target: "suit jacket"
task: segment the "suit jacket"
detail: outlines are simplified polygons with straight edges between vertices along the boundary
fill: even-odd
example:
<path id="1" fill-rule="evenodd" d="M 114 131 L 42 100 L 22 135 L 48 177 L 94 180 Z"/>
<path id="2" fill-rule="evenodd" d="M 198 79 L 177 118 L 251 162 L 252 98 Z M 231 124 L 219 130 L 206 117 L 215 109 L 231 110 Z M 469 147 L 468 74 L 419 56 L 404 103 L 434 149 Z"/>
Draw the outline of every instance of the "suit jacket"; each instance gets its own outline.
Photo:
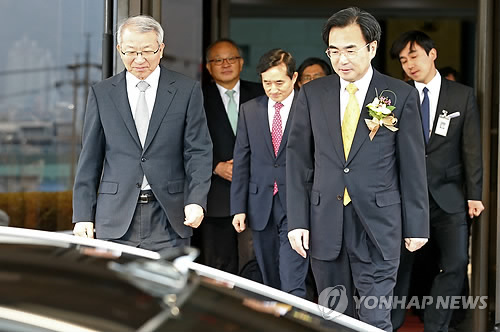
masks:
<path id="1" fill-rule="evenodd" d="M 482 194 L 482 164 L 480 126 L 479 114 L 474 96 L 473 89 L 464 85 L 442 78 L 438 103 L 432 131 L 429 141 L 426 147 L 426 157 L 428 188 L 430 194 L 438 205 L 447 213 L 457 213 L 466 211 L 466 200 L 481 200 Z M 460 111 L 460 116 L 451 119 L 446 137 L 435 134 L 438 119 L 444 109 L 450 114 Z"/>
<path id="2" fill-rule="evenodd" d="M 283 207 L 286 208 L 286 146 L 294 113 L 293 104 L 298 96 L 296 92 L 277 155 L 274 154 L 268 116 L 268 97 L 264 96 L 254 99 L 242 105 L 239 117 L 233 164 L 233 174 L 231 190 L 231 214 L 246 213 L 248 225 L 253 230 L 260 231 L 265 228 L 270 218 L 273 200 L 273 190 L 275 180 L 278 186 L 278 195 Z"/>
<path id="3" fill-rule="evenodd" d="M 235 141 L 235 136 L 232 129 L 219 91 L 215 83 L 211 83 L 203 87 L 204 104 L 208 126 L 213 144 L 213 170 L 219 162 L 233 159 L 233 153 Z M 212 175 L 212 180 L 207 202 L 207 216 L 212 217 L 226 217 L 230 216 L 230 192 L 231 182 L 217 175 Z M 240 105 L 251 99 L 264 94 L 262 84 L 240 80 Z"/>
<path id="4" fill-rule="evenodd" d="M 202 95 L 199 83 L 160 65 L 161 70 L 156 98 L 145 143 L 144 150 L 141 146 L 129 104 L 126 87 L 125 71 L 92 86 L 89 93 L 82 138 L 83 144 L 76 175 L 73 196 L 73 221 L 94 221 L 98 238 L 119 238 L 126 232 L 131 222 L 137 203 L 144 174 L 175 231 L 183 238 L 188 237 L 192 234 L 192 229 L 184 225 L 184 205 L 195 203 L 206 209 L 206 198 L 210 184 L 212 157 L 212 147 L 202 103 Z"/>
<path id="5" fill-rule="evenodd" d="M 344 157 L 340 118 L 340 81 L 338 76 L 329 76 L 312 81 L 302 87 L 297 102 L 287 147 L 287 172 L 288 220 L 289 230 L 301 228 L 310 230 L 310 253 L 315 259 L 332 260 L 338 256 L 342 246 L 343 224 L 343 193 L 346 186 L 354 208 L 371 240 L 386 260 L 399 257 L 402 237 L 429 237 L 429 217 L 426 179 L 424 139 L 421 128 L 418 93 L 405 83 L 374 71 L 363 106 L 371 102 L 376 96 L 376 91 L 391 90 L 396 94 L 397 100 L 389 95 L 396 107 L 393 112 L 398 121 L 398 131 L 393 132 L 384 127 L 379 129 L 373 140 L 368 137 L 369 133 L 365 120 L 370 118 L 367 107 L 363 107 L 348 159 Z"/>

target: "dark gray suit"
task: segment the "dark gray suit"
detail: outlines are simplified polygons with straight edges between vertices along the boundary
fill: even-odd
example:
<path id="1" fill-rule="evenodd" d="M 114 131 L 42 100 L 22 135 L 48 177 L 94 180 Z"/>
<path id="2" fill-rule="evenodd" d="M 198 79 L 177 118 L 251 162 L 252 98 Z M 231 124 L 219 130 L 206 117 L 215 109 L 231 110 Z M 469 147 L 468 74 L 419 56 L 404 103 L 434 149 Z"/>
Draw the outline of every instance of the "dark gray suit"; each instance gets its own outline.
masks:
<path id="1" fill-rule="evenodd" d="M 287 147 L 287 190 L 289 230 L 300 228 L 310 230 L 310 251 L 312 265 L 319 292 L 340 283 L 348 284 L 351 275 L 359 295 L 390 296 L 395 282 L 402 237 L 416 237 L 425 238 L 429 236 L 428 202 L 425 167 L 424 139 L 422 134 L 417 91 L 404 83 L 374 71 L 361 112 L 351 149 L 346 162 L 344 155 L 340 118 L 340 81 L 338 76 L 329 76 L 312 81 L 302 87 L 297 102 Z M 371 142 L 365 119 L 371 119 L 365 106 L 384 90 L 392 90 L 397 96 L 394 113 L 399 131 L 394 132 L 382 127 Z M 361 309 L 359 314 L 361 320 L 390 331 L 390 310 L 377 308 L 370 310 Z M 344 187 L 347 188 L 353 203 L 343 207 Z M 348 288 L 348 296 L 352 293 Z"/>
<path id="2" fill-rule="evenodd" d="M 75 180 L 73 202 L 73 221 L 94 221 L 97 238 L 117 239 L 123 236 L 130 227 L 137 204 L 143 177 L 145 175 L 158 202 L 168 219 L 170 225 L 181 238 L 189 238 L 192 234 L 192 229 L 184 225 L 184 205 L 195 203 L 206 209 L 206 199 L 210 184 L 212 157 L 212 146 L 206 123 L 202 102 L 202 95 L 199 83 L 180 74 L 171 71 L 160 65 L 161 71 L 155 104 L 153 109 L 146 139 L 143 150 L 140 143 L 127 95 L 125 71 L 92 86 L 89 94 L 83 132 L 83 144 Z"/>

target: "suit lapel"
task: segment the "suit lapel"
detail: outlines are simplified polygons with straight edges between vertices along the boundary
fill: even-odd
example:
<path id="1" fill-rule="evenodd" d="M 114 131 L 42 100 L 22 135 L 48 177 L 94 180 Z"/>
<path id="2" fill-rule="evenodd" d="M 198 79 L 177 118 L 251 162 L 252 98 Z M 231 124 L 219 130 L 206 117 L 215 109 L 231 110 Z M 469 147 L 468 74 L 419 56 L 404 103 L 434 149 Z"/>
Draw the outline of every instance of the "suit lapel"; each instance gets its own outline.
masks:
<path id="1" fill-rule="evenodd" d="M 259 98 L 258 103 L 259 107 L 258 108 L 258 125 L 261 127 L 260 132 L 264 133 L 263 135 L 265 143 L 267 147 L 273 158 L 275 158 L 273 145 L 272 144 L 271 131 L 269 126 L 268 109 L 268 97 L 267 96 Z"/>
<path id="2" fill-rule="evenodd" d="M 369 130 L 366 124 L 365 119 L 370 119 L 369 115 L 368 110 L 365 105 L 369 103 L 379 94 L 384 90 L 387 89 L 387 86 L 383 79 L 382 75 L 380 75 L 374 68 L 373 72 L 373 76 L 368 89 L 363 105 L 361 105 L 361 111 L 356 131 L 351 148 L 347 162 L 348 163 L 353 159 L 360 148 L 369 136 Z"/>
<path id="3" fill-rule="evenodd" d="M 442 113 L 442 111 L 447 109 L 447 100 L 446 96 L 448 96 L 449 95 L 447 91 L 448 89 L 448 85 L 445 79 L 442 78 L 441 80 L 440 95 L 439 93 L 438 104 L 436 110 L 431 133 L 427 147 L 428 149 L 433 147 L 432 143 L 434 142 L 435 132 L 435 128 L 436 128 L 439 117 Z"/>
<path id="4" fill-rule="evenodd" d="M 139 138 L 134 120 L 132 114 L 131 109 L 128 98 L 126 82 L 125 75 L 126 71 L 119 74 L 114 82 L 112 82 L 113 88 L 110 92 L 111 99 L 112 99 L 114 104 L 121 116 L 130 134 L 138 146 L 141 147 L 141 144 Z"/>
<path id="5" fill-rule="evenodd" d="M 325 110 L 326 121 L 333 144 L 333 145 L 339 159 L 345 160 L 343 146 L 341 131 L 340 114 L 340 81 L 338 75 L 331 75 L 331 80 L 326 81 L 326 84 L 323 85 L 324 91 L 319 95 L 323 97 L 321 110 Z"/>
<path id="6" fill-rule="evenodd" d="M 240 105 L 251 99 L 250 96 L 250 92 L 245 81 L 240 80 L 240 92 L 239 105 Z"/>
<path id="7" fill-rule="evenodd" d="M 209 85 L 208 97 L 208 101 L 210 104 L 210 110 L 215 113 L 216 121 L 218 125 L 218 130 L 229 133 L 233 134 L 233 143 L 235 140 L 235 136 L 230 123 L 225 106 L 224 105 L 220 92 L 215 83 Z"/>
<path id="8" fill-rule="evenodd" d="M 151 143 L 159 128 L 165 115 L 166 114 L 173 99 L 177 90 L 178 89 L 174 86 L 175 80 L 168 73 L 167 69 L 161 66 L 161 70 L 157 92 L 155 102 L 153 109 L 151 118 L 149 124 L 148 131 L 144 147 L 144 152 Z"/>
<path id="9" fill-rule="evenodd" d="M 278 158 L 280 155 L 286 148 L 288 137 L 289 128 L 290 128 L 293 117 L 294 109 L 294 104 L 296 100 L 298 95 L 298 91 L 294 91 L 294 95 L 289 113 L 286 124 L 285 128 L 280 145 L 276 158 Z"/>

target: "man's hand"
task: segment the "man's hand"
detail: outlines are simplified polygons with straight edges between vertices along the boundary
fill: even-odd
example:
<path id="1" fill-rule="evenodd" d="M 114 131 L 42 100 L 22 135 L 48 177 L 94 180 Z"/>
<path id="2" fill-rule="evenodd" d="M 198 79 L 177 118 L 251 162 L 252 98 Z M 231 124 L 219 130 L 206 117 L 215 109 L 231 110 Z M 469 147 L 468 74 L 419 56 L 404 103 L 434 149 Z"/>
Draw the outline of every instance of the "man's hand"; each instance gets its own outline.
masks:
<path id="1" fill-rule="evenodd" d="M 288 238 L 292 248 L 293 249 L 300 255 L 305 258 L 307 257 L 307 253 L 306 252 L 309 248 L 309 230 L 305 229 L 294 229 L 288 233 Z"/>
<path id="2" fill-rule="evenodd" d="M 410 251 L 411 252 L 413 252 L 419 249 L 425 245 L 428 241 L 428 239 L 426 238 L 405 238 L 405 243 L 406 249 Z"/>
<path id="3" fill-rule="evenodd" d="M 469 200 L 468 203 L 468 213 L 471 219 L 475 217 L 478 217 L 484 209 L 484 206 L 481 201 L 473 200 Z"/>
<path id="4" fill-rule="evenodd" d="M 184 224 L 189 227 L 196 228 L 200 225 L 203 219 L 204 215 L 203 208 L 197 204 L 189 204 L 184 207 L 185 216 L 185 220 Z"/>
<path id="5" fill-rule="evenodd" d="M 94 223 L 92 222 L 77 222 L 74 227 L 73 232 L 75 236 L 91 238 L 94 238 Z"/>
<path id="6" fill-rule="evenodd" d="M 246 228 L 245 220 L 246 218 L 246 214 L 244 213 L 241 213 L 234 215 L 233 219 L 232 224 L 237 232 L 239 233 L 243 232 Z"/>
<path id="7" fill-rule="evenodd" d="M 232 180 L 233 159 L 223 162 L 219 162 L 216 166 L 215 170 L 214 171 L 217 175 L 229 181 L 233 181 Z"/>

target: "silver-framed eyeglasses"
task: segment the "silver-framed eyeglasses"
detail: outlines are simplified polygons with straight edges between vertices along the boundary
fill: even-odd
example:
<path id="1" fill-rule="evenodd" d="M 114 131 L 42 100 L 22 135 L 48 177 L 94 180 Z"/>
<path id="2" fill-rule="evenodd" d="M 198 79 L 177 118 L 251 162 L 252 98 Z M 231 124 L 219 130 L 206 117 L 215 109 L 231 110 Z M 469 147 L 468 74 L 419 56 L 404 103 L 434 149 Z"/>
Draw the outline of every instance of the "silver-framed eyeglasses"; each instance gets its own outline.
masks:
<path id="1" fill-rule="evenodd" d="M 120 51 L 124 56 L 131 58 L 135 58 L 139 56 L 140 54 L 143 58 L 147 58 L 157 54 L 160 48 L 160 46 L 157 47 L 159 48 L 155 51 L 149 50 L 144 50 L 139 52 L 137 51 L 124 51 L 126 52 Z"/>
<path id="2" fill-rule="evenodd" d="M 346 58 L 351 59 L 355 58 L 357 56 L 358 52 L 365 48 L 367 46 L 371 44 L 367 42 L 367 44 L 360 48 L 356 50 L 350 49 L 345 50 L 341 50 L 334 48 L 328 48 L 325 52 L 327 56 L 331 59 L 339 59 L 341 55 L 344 55 Z"/>
<path id="3" fill-rule="evenodd" d="M 221 66 L 226 60 L 228 63 L 229 64 L 234 64 L 237 60 L 241 58 L 240 56 L 234 56 L 236 57 L 220 58 L 219 58 L 208 60 L 209 63 L 213 63 L 217 66 Z"/>

